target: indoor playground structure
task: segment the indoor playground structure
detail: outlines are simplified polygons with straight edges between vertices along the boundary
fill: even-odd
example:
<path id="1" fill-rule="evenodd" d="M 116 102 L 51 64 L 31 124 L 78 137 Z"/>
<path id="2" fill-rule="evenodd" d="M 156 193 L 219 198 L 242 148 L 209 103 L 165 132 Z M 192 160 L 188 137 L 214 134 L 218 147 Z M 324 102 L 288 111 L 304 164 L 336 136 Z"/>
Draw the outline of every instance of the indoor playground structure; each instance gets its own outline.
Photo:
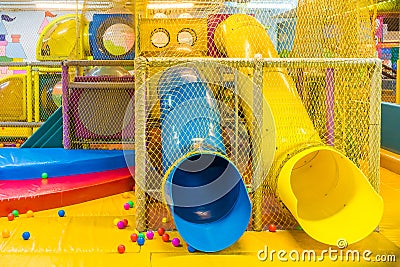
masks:
<path id="1" fill-rule="evenodd" d="M 37 62 L 21 62 L 12 66 L 25 72 L 4 77 L 0 82 L 0 103 L 8 103 L 0 112 L 0 136 L 3 146 L 19 145 L 0 149 L 0 215 L 9 219 L 0 226 L 19 222 L 18 213 L 42 222 L 32 227 L 37 237 L 35 246 L 42 250 L 63 253 L 89 251 L 99 254 L 124 253 L 128 244 L 103 248 L 89 247 L 113 242 L 112 231 L 119 231 L 115 239 L 124 240 L 123 231 L 131 228 L 130 239 L 138 244 L 139 251 L 145 251 L 156 230 L 164 242 L 171 240 L 173 247 L 184 247 L 189 252 L 225 252 L 235 249 L 247 234 L 280 230 L 303 231 L 317 243 L 341 249 L 358 244 L 378 231 L 384 211 L 384 203 L 380 193 L 381 62 L 376 56 L 371 20 L 375 13 L 369 0 L 356 1 L 356 5 L 338 0 L 294 1 L 274 1 L 260 9 L 256 1 L 211 1 L 134 1 L 114 0 L 105 8 L 95 8 L 97 2 L 84 1 L 77 13 L 56 17 L 41 31 L 36 48 Z M 78 244 L 64 234 L 64 207 L 77 217 L 86 201 L 120 200 L 118 193 L 128 199 L 121 212 L 108 211 L 101 217 L 95 207 L 90 207 L 93 217 L 77 218 L 77 226 L 69 222 L 70 231 L 76 239 L 102 229 L 105 238 Z M 42 215 L 59 208 L 55 230 L 63 241 L 57 242 L 57 234 L 40 245 L 39 229 L 46 226 Z M 12 251 L 24 251 L 26 244 L 19 240 L 10 244 Z M 30 232 L 21 237 L 30 242 Z M 17 239 L 8 233 L 3 238 Z M 104 202 L 99 210 L 109 208 Z M 129 217 L 126 221 L 115 216 Z"/>

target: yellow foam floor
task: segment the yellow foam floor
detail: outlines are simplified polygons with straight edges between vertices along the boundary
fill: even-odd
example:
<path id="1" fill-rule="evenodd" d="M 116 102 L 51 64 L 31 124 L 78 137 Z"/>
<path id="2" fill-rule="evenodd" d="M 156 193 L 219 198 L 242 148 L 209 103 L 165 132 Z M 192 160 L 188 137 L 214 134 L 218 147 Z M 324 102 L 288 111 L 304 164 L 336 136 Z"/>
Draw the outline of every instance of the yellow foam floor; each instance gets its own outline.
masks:
<path id="1" fill-rule="evenodd" d="M 57 213 L 58 209 L 36 212 L 33 218 L 29 218 L 24 214 L 10 222 L 6 217 L 0 218 L 0 230 L 9 230 L 12 236 L 6 238 L 0 237 L 0 266 L 123 266 L 186 266 L 289 266 L 296 264 L 296 266 L 400 266 L 400 176 L 385 169 L 381 169 L 381 194 L 385 203 L 384 215 L 380 225 L 380 232 L 375 232 L 363 240 L 341 251 L 336 247 L 330 247 L 313 240 L 302 231 L 254 232 L 246 232 L 238 242 L 229 248 L 219 253 L 189 253 L 184 246 L 175 248 L 169 243 L 164 243 L 156 233 L 154 240 L 147 240 L 142 248 L 130 241 L 130 234 L 135 231 L 131 225 L 121 231 L 113 223 L 115 218 L 126 218 L 133 226 L 134 222 L 134 209 L 124 210 L 122 205 L 130 199 L 135 200 L 131 191 L 128 199 L 121 194 L 71 206 L 65 207 L 66 216 L 61 218 Z M 116 247 L 123 243 L 126 248 L 125 253 L 119 254 Z M 27 230 L 31 235 L 30 240 L 23 240 L 22 235 Z M 376 256 L 386 258 L 386 262 L 379 262 Z M 171 237 L 178 237 L 178 233 L 172 231 Z M 360 253 L 360 260 L 351 251 Z M 347 226 L 344 221 L 338 228 Z M 363 253 L 367 256 L 364 260 Z"/>

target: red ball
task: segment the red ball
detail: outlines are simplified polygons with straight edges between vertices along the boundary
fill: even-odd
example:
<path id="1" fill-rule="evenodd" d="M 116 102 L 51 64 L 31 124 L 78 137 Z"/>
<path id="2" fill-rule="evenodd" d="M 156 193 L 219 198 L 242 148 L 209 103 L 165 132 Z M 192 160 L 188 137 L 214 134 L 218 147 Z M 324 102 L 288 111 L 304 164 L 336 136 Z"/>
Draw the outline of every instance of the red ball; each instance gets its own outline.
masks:
<path id="1" fill-rule="evenodd" d="M 118 252 L 121 254 L 125 252 L 125 246 L 121 244 L 121 245 L 118 246 Z"/>
<path id="2" fill-rule="evenodd" d="M 138 238 L 138 235 L 136 233 L 132 233 L 134 234 L 131 234 L 130 238 L 132 242 L 136 242 Z"/>
<path id="3" fill-rule="evenodd" d="M 123 221 L 124 227 L 127 227 L 128 225 L 128 220 L 126 219 L 121 220 Z"/>
<path id="4" fill-rule="evenodd" d="M 167 233 L 165 233 L 162 235 L 162 239 L 164 242 L 168 242 L 170 237 L 169 236 Z"/>
<path id="5" fill-rule="evenodd" d="M 161 227 L 157 230 L 157 231 L 159 235 L 160 236 L 161 236 L 165 233 L 165 229 Z"/>
<path id="6" fill-rule="evenodd" d="M 13 213 L 9 213 L 8 216 L 8 220 L 10 221 L 14 220 L 14 216 L 15 217 Z"/>
<path id="7" fill-rule="evenodd" d="M 276 232 L 277 228 L 276 229 L 276 225 L 272 224 L 270 224 L 268 228 L 270 232 Z"/>

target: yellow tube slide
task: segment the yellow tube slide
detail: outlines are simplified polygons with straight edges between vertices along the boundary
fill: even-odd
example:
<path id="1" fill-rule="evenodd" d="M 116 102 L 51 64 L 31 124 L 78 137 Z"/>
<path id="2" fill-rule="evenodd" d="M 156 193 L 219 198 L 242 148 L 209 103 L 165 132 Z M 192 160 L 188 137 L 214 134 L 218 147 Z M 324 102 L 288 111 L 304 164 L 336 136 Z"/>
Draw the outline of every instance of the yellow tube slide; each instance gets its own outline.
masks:
<path id="1" fill-rule="evenodd" d="M 270 107 L 275 120 L 276 130 L 276 147 L 274 165 L 282 167 L 269 174 L 269 179 L 277 179 L 277 193 L 286 206 L 297 220 L 306 233 L 318 241 L 335 246 L 339 240 L 344 239 L 348 244 L 356 242 L 367 236 L 377 227 L 383 212 L 383 200 L 374 190 L 363 173 L 347 158 L 338 151 L 324 144 L 317 133 L 297 92 L 294 82 L 283 68 L 264 69 L 263 80 L 263 94 Z M 229 57 L 236 58 L 253 58 L 256 54 L 260 54 L 265 58 L 275 58 L 279 57 L 264 27 L 253 17 L 241 14 L 237 14 L 229 17 L 217 27 L 214 39 L 218 49 Z"/>

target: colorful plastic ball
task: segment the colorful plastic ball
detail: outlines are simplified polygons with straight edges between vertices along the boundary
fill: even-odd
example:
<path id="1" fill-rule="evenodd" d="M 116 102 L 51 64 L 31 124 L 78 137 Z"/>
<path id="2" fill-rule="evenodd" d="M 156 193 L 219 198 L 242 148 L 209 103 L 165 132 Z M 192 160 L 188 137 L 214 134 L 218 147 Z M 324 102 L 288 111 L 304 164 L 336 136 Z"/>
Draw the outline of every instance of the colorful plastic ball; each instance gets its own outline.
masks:
<path id="1" fill-rule="evenodd" d="M 165 229 L 161 227 L 157 230 L 157 231 L 160 236 L 161 236 L 165 233 Z"/>
<path id="2" fill-rule="evenodd" d="M 122 195 L 123 198 L 129 198 L 130 196 L 129 192 L 124 192 Z"/>
<path id="3" fill-rule="evenodd" d="M 15 220 L 14 219 L 15 217 L 13 213 L 9 213 L 8 216 L 7 215 L 9 221 Z"/>
<path id="4" fill-rule="evenodd" d="M 6 229 L 5 228 L 2 232 L 2 237 L 5 238 L 6 238 L 10 237 L 10 231 Z"/>
<path id="5" fill-rule="evenodd" d="M 124 227 L 127 227 L 128 225 L 128 220 L 126 219 L 121 220 L 123 221 L 124 225 Z"/>
<path id="6" fill-rule="evenodd" d="M 150 230 L 146 232 L 146 235 L 147 239 L 151 240 L 152 239 L 154 238 L 154 232 Z"/>
<path id="7" fill-rule="evenodd" d="M 168 242 L 170 237 L 169 236 L 167 233 L 165 233 L 162 235 L 162 239 L 164 242 Z"/>
<path id="8" fill-rule="evenodd" d="M 18 142 L 15 146 L 18 148 L 21 146 L 20 142 L 19 144 Z"/>
<path id="9" fill-rule="evenodd" d="M 26 214 L 28 218 L 34 217 L 34 212 L 32 210 L 28 210 Z"/>
<path id="10" fill-rule="evenodd" d="M 59 217 L 64 217 L 65 215 L 65 211 L 63 210 L 59 210 L 58 213 Z"/>
<path id="11" fill-rule="evenodd" d="M 25 232 L 22 234 L 22 237 L 24 240 L 28 240 L 30 237 L 30 233 L 29 232 Z"/>
<path id="12" fill-rule="evenodd" d="M 193 253 L 197 250 L 196 249 L 189 245 L 187 247 L 188 252 Z"/>
<path id="13" fill-rule="evenodd" d="M 165 217 L 162 218 L 162 223 L 166 223 L 167 222 L 167 218 Z"/>
<path id="14" fill-rule="evenodd" d="M 125 210 L 129 210 L 130 208 L 130 207 L 129 203 L 125 203 L 123 207 L 124 207 Z"/>
<path id="15" fill-rule="evenodd" d="M 143 246 L 145 242 L 145 238 L 141 237 L 138 237 L 137 242 L 137 243 L 139 246 Z"/>
<path id="16" fill-rule="evenodd" d="M 269 231 L 272 232 L 276 232 L 277 228 L 276 229 L 276 225 L 272 224 L 270 224 L 268 228 Z"/>
<path id="17" fill-rule="evenodd" d="M 119 221 L 117 224 L 118 229 L 124 229 L 125 227 L 124 222 L 123 221 Z"/>
<path id="18" fill-rule="evenodd" d="M 42 179 L 47 179 L 48 178 L 48 174 L 45 172 L 41 174 Z"/>
<path id="19" fill-rule="evenodd" d="M 134 202 L 130 200 L 127 202 L 130 206 L 130 208 L 133 208 L 134 206 Z"/>
<path id="20" fill-rule="evenodd" d="M 16 217 L 19 217 L 19 214 L 18 210 L 13 210 L 12 213 L 16 219 Z"/>
<path id="21" fill-rule="evenodd" d="M 118 218 L 116 218 L 113 220 L 113 223 L 116 227 L 118 223 L 118 222 L 122 220 Z"/>
<path id="22" fill-rule="evenodd" d="M 131 234 L 130 238 L 132 242 L 136 242 L 138 239 L 138 235 L 136 233 L 132 233 L 134 234 Z"/>
<path id="23" fill-rule="evenodd" d="M 171 242 L 174 247 L 178 247 L 180 244 L 180 239 L 178 238 L 173 238 Z"/>
<path id="24" fill-rule="evenodd" d="M 141 233 L 138 234 L 138 237 L 145 238 L 145 234 L 141 232 Z"/>
<path id="25" fill-rule="evenodd" d="M 125 252 L 125 246 L 122 244 L 121 243 L 118 247 L 118 251 L 121 255 L 122 254 Z"/>
<path id="26" fill-rule="evenodd" d="M 2 143 L 0 143 L 0 148 L 3 148 L 4 146 L 4 144 Z"/>

